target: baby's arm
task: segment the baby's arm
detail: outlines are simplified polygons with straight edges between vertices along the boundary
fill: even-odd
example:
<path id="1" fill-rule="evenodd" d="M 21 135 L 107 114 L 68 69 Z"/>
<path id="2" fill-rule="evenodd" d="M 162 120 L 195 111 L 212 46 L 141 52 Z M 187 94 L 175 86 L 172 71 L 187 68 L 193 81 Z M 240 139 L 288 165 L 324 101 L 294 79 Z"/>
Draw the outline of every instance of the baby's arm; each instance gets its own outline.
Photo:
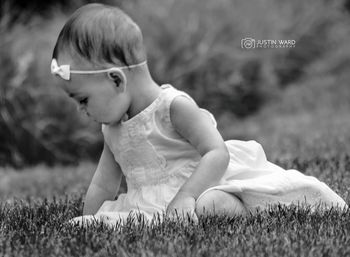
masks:
<path id="1" fill-rule="evenodd" d="M 122 175 L 121 169 L 119 165 L 115 160 L 112 153 L 109 148 L 105 142 L 103 151 L 101 156 L 96 170 L 89 187 L 86 195 L 84 204 L 83 215 L 95 214 L 101 206 L 105 200 L 114 200 L 120 186 Z"/>
<path id="2" fill-rule="evenodd" d="M 205 190 L 211 186 L 217 184 L 223 175 L 227 168 L 229 160 L 229 154 L 221 135 L 213 125 L 212 120 L 200 110 L 198 106 L 186 97 L 176 97 L 172 103 L 170 109 L 170 115 L 172 123 L 178 133 L 188 140 L 198 151 L 202 157 L 200 162 L 195 171 L 181 188 L 175 198 L 169 205 L 170 210 L 176 208 L 177 206 L 186 208 L 189 206 L 182 206 L 181 203 L 182 199 L 187 199 L 183 201 L 189 203 L 188 197 L 193 197 L 195 200 Z"/>

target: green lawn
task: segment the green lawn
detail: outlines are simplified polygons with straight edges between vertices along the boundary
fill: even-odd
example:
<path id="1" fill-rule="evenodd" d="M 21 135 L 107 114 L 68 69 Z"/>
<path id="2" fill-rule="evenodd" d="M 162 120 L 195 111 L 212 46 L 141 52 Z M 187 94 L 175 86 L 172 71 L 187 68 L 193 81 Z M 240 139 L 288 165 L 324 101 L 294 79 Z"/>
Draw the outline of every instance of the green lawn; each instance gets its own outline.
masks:
<path id="1" fill-rule="evenodd" d="M 2 207 L 0 212 L 1 226 L 0 248 L 2 253 L 7 256 L 152 256 L 350 256 L 350 211 L 342 213 L 333 210 L 322 213 L 312 214 L 306 209 L 276 207 L 258 215 L 245 218 L 211 217 L 201 218 L 198 225 L 190 224 L 186 227 L 181 223 L 172 222 L 158 223 L 150 225 L 129 223 L 115 231 L 100 224 L 92 227 L 81 228 L 63 224 L 67 219 L 77 214 L 82 207 L 81 198 L 68 199 L 60 200 L 33 202 L 28 205 L 20 202 L 8 207 Z"/>

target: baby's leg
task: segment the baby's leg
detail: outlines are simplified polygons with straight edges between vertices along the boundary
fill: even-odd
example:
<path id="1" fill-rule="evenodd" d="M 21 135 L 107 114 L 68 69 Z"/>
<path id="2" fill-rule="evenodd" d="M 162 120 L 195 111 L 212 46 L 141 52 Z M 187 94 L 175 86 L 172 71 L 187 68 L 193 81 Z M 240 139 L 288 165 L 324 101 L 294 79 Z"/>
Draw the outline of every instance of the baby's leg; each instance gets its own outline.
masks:
<path id="1" fill-rule="evenodd" d="M 196 203 L 196 214 L 199 215 L 225 214 L 230 216 L 245 215 L 247 214 L 247 211 L 240 199 L 239 199 L 234 195 L 230 193 L 225 192 L 221 190 L 210 190 L 199 198 Z"/>

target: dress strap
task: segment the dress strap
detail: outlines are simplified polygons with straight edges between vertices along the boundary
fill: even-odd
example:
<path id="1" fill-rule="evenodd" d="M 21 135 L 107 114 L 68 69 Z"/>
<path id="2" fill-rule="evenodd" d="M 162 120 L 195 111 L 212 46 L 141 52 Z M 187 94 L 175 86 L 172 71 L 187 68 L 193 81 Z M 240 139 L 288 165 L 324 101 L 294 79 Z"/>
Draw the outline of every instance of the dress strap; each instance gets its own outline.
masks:
<path id="1" fill-rule="evenodd" d="M 162 88 L 167 90 L 166 93 L 165 95 L 164 93 L 164 97 L 166 109 L 165 111 L 166 111 L 169 117 L 169 121 L 170 119 L 170 106 L 172 102 L 175 98 L 179 96 L 183 96 L 185 97 L 198 106 L 197 104 L 191 96 L 185 92 L 180 90 L 178 90 L 171 85 L 170 84 L 166 84 L 161 86 Z M 208 110 L 201 108 L 200 107 L 200 111 L 204 113 L 210 118 L 212 122 L 215 127 L 217 126 L 217 123 L 214 117 Z"/>

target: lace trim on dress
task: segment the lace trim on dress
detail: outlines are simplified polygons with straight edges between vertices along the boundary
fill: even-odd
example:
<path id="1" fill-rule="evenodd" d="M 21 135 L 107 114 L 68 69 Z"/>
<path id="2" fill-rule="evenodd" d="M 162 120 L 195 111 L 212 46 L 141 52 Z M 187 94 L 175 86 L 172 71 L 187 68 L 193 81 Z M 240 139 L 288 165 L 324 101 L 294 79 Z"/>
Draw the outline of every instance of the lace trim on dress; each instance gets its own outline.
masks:
<path id="1" fill-rule="evenodd" d="M 185 182 L 195 169 L 198 165 L 199 161 L 191 161 L 175 171 L 175 172 L 171 173 L 165 172 L 161 174 L 157 173 L 157 175 L 156 176 L 151 174 L 148 174 L 151 176 L 147 176 L 147 179 L 142 178 L 138 175 L 133 177 L 127 176 L 126 177 L 127 185 L 129 190 L 139 190 L 145 187 L 165 184 L 169 184 L 169 181 L 174 180 L 172 179 L 177 178 L 176 180 L 182 177 L 184 182 Z"/>
<path id="2" fill-rule="evenodd" d="M 164 90 L 170 86 L 170 85 L 165 84 L 160 86 L 163 89 L 158 96 L 152 103 L 139 113 L 137 114 L 131 118 L 125 121 L 121 121 L 121 124 L 124 126 L 128 126 L 135 123 L 140 122 L 147 120 L 147 114 L 153 111 L 154 111 L 161 101 L 164 93 L 165 93 L 166 90 Z"/>

